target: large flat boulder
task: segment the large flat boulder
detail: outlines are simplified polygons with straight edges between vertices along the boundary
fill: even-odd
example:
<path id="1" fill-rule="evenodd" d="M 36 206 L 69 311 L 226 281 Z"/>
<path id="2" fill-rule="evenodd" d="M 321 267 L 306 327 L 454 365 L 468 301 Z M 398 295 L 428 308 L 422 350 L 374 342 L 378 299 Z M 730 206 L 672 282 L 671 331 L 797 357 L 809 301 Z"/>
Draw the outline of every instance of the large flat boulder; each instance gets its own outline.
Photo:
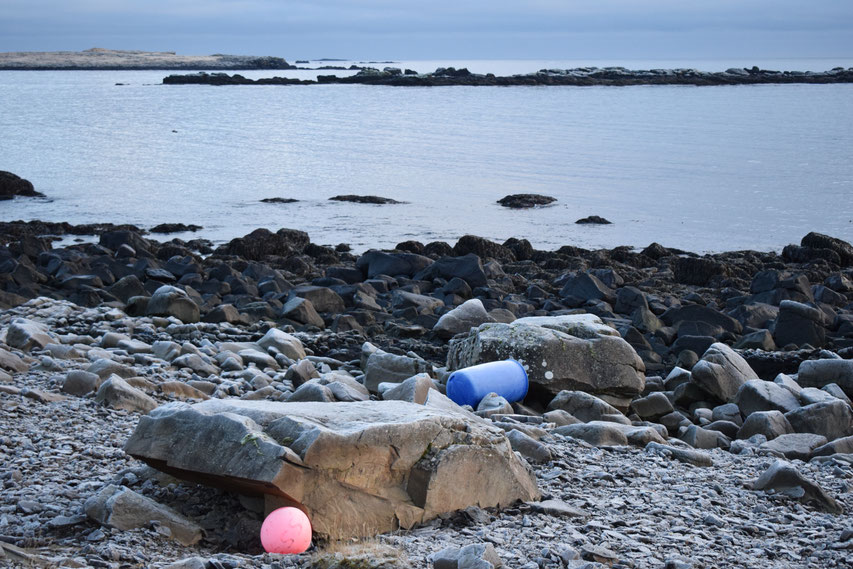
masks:
<path id="1" fill-rule="evenodd" d="M 172 403 L 160 407 L 141 419 L 125 448 L 126 452 L 167 473 L 246 494 L 264 495 L 268 510 L 286 504 L 298 504 L 309 514 L 315 532 L 332 537 L 361 536 L 407 528 L 445 513 L 473 506 L 485 507 L 506 506 L 518 500 L 536 499 L 540 494 L 528 465 L 516 456 L 502 431 L 464 412 L 399 401 L 336 403 L 294 403 L 213 399 L 198 404 Z"/>
<path id="2" fill-rule="evenodd" d="M 447 360 L 448 370 L 455 370 L 482 363 L 512 358 L 522 363 L 527 371 L 530 384 L 529 397 L 542 399 L 545 404 L 562 390 L 581 391 L 594 394 L 621 408 L 627 408 L 629 401 L 643 391 L 645 382 L 643 362 L 632 347 L 618 335 L 609 335 L 612 329 L 586 315 L 575 315 L 581 317 L 573 326 L 569 316 L 517 320 L 511 323 L 488 323 L 471 330 L 468 334 L 451 340 Z"/>

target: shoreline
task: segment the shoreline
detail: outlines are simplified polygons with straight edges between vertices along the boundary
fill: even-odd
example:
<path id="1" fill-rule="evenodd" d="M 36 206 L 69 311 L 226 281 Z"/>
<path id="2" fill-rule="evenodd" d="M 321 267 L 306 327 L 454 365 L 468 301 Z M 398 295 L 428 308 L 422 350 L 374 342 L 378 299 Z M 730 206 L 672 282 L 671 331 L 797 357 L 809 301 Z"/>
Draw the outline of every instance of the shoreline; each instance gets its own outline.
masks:
<path id="1" fill-rule="evenodd" d="M 435 569 L 434 560 L 446 547 L 487 546 L 509 567 L 577 567 L 585 560 L 641 569 L 674 566 L 798 564 L 841 565 L 853 545 L 848 516 L 853 506 L 853 415 L 848 402 L 853 392 L 853 245 L 814 232 L 777 254 L 743 251 L 701 256 L 652 244 L 638 253 L 624 247 L 594 251 L 566 245 L 555 251 L 538 251 L 522 238 L 499 243 L 467 235 L 456 243 L 403 241 L 394 249 L 354 255 L 347 248 L 316 245 L 302 230 L 257 230 L 204 253 L 205 243 L 151 239 L 127 225 L 60 226 L 66 233 L 97 233 L 99 241 L 56 248 L 39 234 L 49 223 L 0 223 L 0 450 L 10 459 L 0 474 L 0 554 L 16 565 L 185 567 L 311 568 L 340 551 L 341 544 L 320 539 L 309 553 L 284 556 L 264 554 L 257 537 L 265 514 L 263 500 L 246 494 L 248 473 L 227 471 L 219 489 L 174 478 L 145 464 L 166 464 L 127 449 L 144 416 L 159 421 L 156 406 L 219 405 L 338 405 L 336 412 L 418 403 L 450 416 L 464 429 L 486 429 L 525 460 L 542 497 L 495 507 L 457 506 L 430 520 L 368 538 L 364 554 L 375 560 L 385 546 L 410 559 L 397 565 Z M 522 402 L 478 405 L 476 417 L 446 398 L 449 373 L 475 352 L 464 346 L 502 330 L 510 333 L 509 347 L 526 346 L 530 387 Z M 250 438 L 241 430 L 232 441 L 242 459 L 228 462 L 235 468 L 281 460 L 264 431 Z M 227 456 L 218 446 L 230 433 L 207 438 L 199 458 Z M 393 456 L 424 456 L 395 438 Z M 840 374 L 806 378 L 817 367 L 851 369 Z M 347 550 L 333 567 L 351 566 L 356 554 Z M 415 399 L 427 383 L 436 403 Z M 357 439 L 363 445 L 386 441 L 385 435 Z M 356 481 L 349 479 L 345 496 L 358 495 Z M 536 338 L 560 338 L 550 349 Z M 781 469 L 784 485 L 767 480 Z M 382 471 L 386 462 L 377 459 L 370 470 Z M 778 433 L 771 417 L 788 426 Z M 211 483 L 223 473 L 205 473 Z M 284 446 L 295 439 L 275 437 Z"/>

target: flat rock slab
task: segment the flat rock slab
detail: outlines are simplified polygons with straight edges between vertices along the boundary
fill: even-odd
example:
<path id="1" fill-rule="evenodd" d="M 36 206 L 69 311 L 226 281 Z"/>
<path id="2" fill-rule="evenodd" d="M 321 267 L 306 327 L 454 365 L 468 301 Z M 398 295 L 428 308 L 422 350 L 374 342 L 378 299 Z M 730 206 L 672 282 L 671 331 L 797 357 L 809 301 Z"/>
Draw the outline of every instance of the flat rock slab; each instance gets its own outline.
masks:
<path id="1" fill-rule="evenodd" d="M 308 512 L 315 532 L 333 537 L 362 536 L 406 528 L 449 512 L 473 506 L 486 507 L 505 506 L 520 500 L 536 500 L 540 494 L 529 466 L 515 454 L 503 432 L 478 419 L 452 410 L 442 410 L 401 401 L 335 403 L 210 400 L 198 404 L 172 403 L 159 407 L 141 419 L 125 448 L 128 453 L 167 473 L 242 493 L 264 495 L 268 509 L 287 504 L 298 504 Z"/>

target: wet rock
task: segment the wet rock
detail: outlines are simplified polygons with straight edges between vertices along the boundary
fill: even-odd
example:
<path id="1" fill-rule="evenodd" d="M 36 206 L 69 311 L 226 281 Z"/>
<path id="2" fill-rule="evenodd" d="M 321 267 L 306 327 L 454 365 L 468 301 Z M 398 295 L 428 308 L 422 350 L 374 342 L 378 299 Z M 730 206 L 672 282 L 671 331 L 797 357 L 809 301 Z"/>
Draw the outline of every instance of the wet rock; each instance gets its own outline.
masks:
<path id="1" fill-rule="evenodd" d="M 713 278 L 725 276 L 728 272 L 727 267 L 721 263 L 709 258 L 687 257 L 675 257 L 671 263 L 671 268 L 673 272 L 676 282 L 692 285 L 707 286 Z"/>
<path id="2" fill-rule="evenodd" d="M 600 224 L 598 225 L 607 224 L 612 224 L 612 222 L 602 217 L 596 215 L 592 215 L 578 220 L 574 223 L 579 224 Z"/>
<path id="3" fill-rule="evenodd" d="M 149 528 L 153 522 L 169 529 L 170 536 L 187 547 L 201 541 L 203 531 L 200 526 L 171 509 L 133 491 L 123 486 L 117 486 L 110 484 L 102 489 L 99 493 L 86 501 L 84 508 L 88 516 L 99 523 L 122 530 L 130 530 L 140 528 Z"/>
<path id="4" fill-rule="evenodd" d="M 0 200 L 8 200 L 12 199 L 16 196 L 33 197 L 45 197 L 42 193 L 35 191 L 33 184 L 29 181 L 10 172 L 4 171 L 0 171 Z"/>
<path id="5" fill-rule="evenodd" d="M 505 207 L 515 209 L 524 209 L 551 204 L 557 200 L 553 197 L 537 194 L 512 194 L 504 197 L 496 202 Z"/>
<path id="6" fill-rule="evenodd" d="M 374 250 L 369 250 L 357 259 L 356 266 L 369 280 L 382 275 L 394 276 L 403 275 L 410 277 L 422 271 L 433 263 L 432 259 L 421 255 L 409 253 L 390 253 Z"/>
<path id="7" fill-rule="evenodd" d="M 446 256 L 439 259 L 415 275 L 414 280 L 431 280 L 437 278 L 449 279 L 458 278 L 466 282 L 472 288 L 487 286 L 487 279 L 481 259 L 477 255 L 469 254 L 463 256 L 455 257 Z"/>
<path id="8" fill-rule="evenodd" d="M 815 232 L 809 232 L 801 241 L 801 246 L 816 249 L 829 249 L 835 252 L 839 257 L 842 266 L 853 266 L 853 246 L 848 242 L 839 239 Z"/>
<path id="9" fill-rule="evenodd" d="M 211 400 L 193 405 L 169 403 L 141 419 L 125 450 L 132 455 L 182 477 L 218 480 L 237 492 L 266 494 L 268 506 L 296 500 L 308 510 L 315 532 L 336 537 L 373 534 L 410 526 L 476 503 L 483 507 L 509 504 L 518 499 L 529 500 L 539 496 L 533 476 L 517 458 L 504 435 L 478 419 L 472 420 L 465 415 L 398 401 L 338 403 L 276 403 L 261 401 Z M 469 481 L 464 487 L 457 482 L 461 479 Z M 231 457 L 225 464 L 218 457 Z"/>
<path id="10" fill-rule="evenodd" d="M 301 253 L 310 241 L 307 233 L 297 230 L 283 228 L 274 233 L 262 228 L 253 231 L 244 237 L 232 239 L 228 244 L 218 247 L 216 252 L 220 254 L 238 256 L 247 260 L 260 261 L 269 256 L 277 256 L 286 257 L 296 254 Z"/>
<path id="11" fill-rule="evenodd" d="M 753 484 L 753 490 L 772 491 L 795 499 L 829 513 L 839 514 L 843 511 L 839 504 L 818 485 L 806 479 L 792 464 L 779 460 L 772 464 Z"/>
<path id="12" fill-rule="evenodd" d="M 393 199 L 371 195 L 356 195 L 348 194 L 346 195 L 339 195 L 328 198 L 331 201 L 338 201 L 354 203 L 382 205 L 389 204 L 397 204 L 404 203 Z"/>

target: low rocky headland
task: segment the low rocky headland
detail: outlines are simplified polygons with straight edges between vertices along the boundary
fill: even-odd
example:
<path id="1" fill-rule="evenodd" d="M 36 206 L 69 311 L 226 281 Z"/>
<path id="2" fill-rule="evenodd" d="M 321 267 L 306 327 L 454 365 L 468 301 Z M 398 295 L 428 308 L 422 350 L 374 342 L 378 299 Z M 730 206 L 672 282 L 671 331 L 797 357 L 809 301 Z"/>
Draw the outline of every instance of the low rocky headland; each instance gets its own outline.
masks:
<path id="1" fill-rule="evenodd" d="M 412 70 L 386 66 L 383 70 L 367 67 L 350 76 L 321 75 L 315 80 L 280 77 L 270 77 L 253 80 L 238 74 L 230 75 L 223 73 L 200 73 L 168 76 L 163 79 L 163 84 L 179 85 L 194 84 L 219 85 L 300 85 L 325 84 L 353 84 L 424 87 L 435 86 L 621 86 L 644 85 L 682 85 L 705 86 L 769 84 L 821 84 L 853 82 L 853 68 L 838 67 L 828 71 L 816 72 L 762 70 L 758 68 L 733 68 L 720 72 L 709 72 L 692 69 L 669 69 L 631 70 L 623 67 L 559 69 L 543 69 L 534 73 L 506 76 L 472 73 L 468 69 L 440 68 L 431 73 L 420 74 Z"/>
<path id="2" fill-rule="evenodd" d="M 218 70 L 240 70 L 255 69 L 288 70 L 298 68 L 282 58 L 266 56 L 250 56 L 217 54 L 211 55 L 179 55 L 174 52 L 150 52 L 94 48 L 78 52 L 69 51 L 53 52 L 0 52 L 0 70 L 195 70 L 199 69 Z"/>
<path id="3" fill-rule="evenodd" d="M 0 566 L 205 569 L 309 567 L 554 568 L 849 567 L 853 551 L 853 246 L 842 240 L 812 232 L 780 252 L 740 251 L 701 256 L 652 243 L 644 248 L 535 250 L 524 238 L 495 243 L 469 234 L 456 243 L 404 241 L 393 250 L 353 254 L 347 245 L 319 246 L 300 230 L 257 230 L 217 247 L 201 239 L 157 241 L 140 227 L 4 221 L 0 233 Z M 472 407 L 460 407 L 444 393 L 451 371 L 508 357 L 524 363 L 531 384 L 523 402 L 510 402 L 497 392 Z M 299 504 L 312 518 L 315 547 L 301 555 L 266 554 L 258 535 L 265 513 L 283 504 Z M 96 235 L 97 242 L 55 247 L 55 235 Z"/>

